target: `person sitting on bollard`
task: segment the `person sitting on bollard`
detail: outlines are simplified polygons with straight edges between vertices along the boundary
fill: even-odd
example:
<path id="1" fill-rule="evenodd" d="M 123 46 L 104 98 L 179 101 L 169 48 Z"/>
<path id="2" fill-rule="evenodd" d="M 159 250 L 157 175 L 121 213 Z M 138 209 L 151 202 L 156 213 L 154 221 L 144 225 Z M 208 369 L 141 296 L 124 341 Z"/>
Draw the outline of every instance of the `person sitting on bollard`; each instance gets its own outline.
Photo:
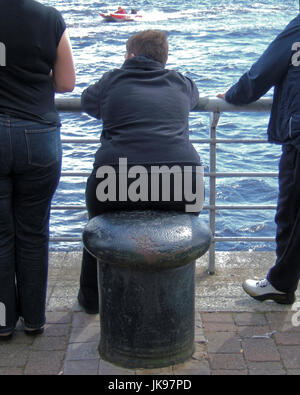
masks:
<path id="1" fill-rule="evenodd" d="M 189 78 L 176 71 L 165 68 L 168 56 L 168 40 L 165 32 L 156 30 L 146 30 L 131 36 L 126 43 L 125 62 L 121 67 L 105 73 L 100 80 L 82 92 L 82 107 L 85 112 L 103 122 L 101 138 L 101 146 L 96 153 L 93 170 L 87 182 L 86 191 L 86 203 L 90 219 L 106 211 L 119 210 L 172 210 L 189 212 L 198 215 L 202 208 L 204 196 L 203 177 L 203 170 L 198 154 L 189 140 L 189 113 L 198 103 L 199 93 L 195 83 Z M 98 313 L 98 307 L 97 268 L 96 259 L 84 249 L 83 253 L 78 302 L 88 313 Z"/>

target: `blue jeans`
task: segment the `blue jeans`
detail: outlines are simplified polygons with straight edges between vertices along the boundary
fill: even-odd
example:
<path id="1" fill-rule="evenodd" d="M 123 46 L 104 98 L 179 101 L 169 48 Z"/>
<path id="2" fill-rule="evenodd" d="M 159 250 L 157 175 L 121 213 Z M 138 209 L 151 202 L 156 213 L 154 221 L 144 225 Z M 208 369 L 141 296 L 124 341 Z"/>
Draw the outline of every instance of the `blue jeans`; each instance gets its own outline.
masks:
<path id="1" fill-rule="evenodd" d="M 49 220 L 51 200 L 58 184 L 61 167 L 61 154 L 60 128 L 56 126 L 46 125 L 31 121 L 23 120 L 0 114 L 0 303 L 6 307 L 5 327 L 0 321 L 0 332 L 4 333 L 13 330 L 20 316 L 24 318 L 25 325 L 29 328 L 38 328 L 45 324 L 46 291 L 47 286 L 48 264 Z"/>

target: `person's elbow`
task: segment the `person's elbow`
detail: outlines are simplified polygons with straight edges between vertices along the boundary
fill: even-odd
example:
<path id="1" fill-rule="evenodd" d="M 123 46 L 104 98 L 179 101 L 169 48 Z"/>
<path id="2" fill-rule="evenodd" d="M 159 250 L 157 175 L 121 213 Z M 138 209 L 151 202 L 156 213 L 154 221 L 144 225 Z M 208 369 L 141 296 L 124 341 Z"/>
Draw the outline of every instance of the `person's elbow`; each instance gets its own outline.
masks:
<path id="1" fill-rule="evenodd" d="M 75 74 L 73 78 L 69 78 L 62 81 L 57 82 L 57 81 L 54 82 L 55 92 L 60 93 L 64 93 L 71 92 L 73 91 L 75 87 L 76 81 Z"/>

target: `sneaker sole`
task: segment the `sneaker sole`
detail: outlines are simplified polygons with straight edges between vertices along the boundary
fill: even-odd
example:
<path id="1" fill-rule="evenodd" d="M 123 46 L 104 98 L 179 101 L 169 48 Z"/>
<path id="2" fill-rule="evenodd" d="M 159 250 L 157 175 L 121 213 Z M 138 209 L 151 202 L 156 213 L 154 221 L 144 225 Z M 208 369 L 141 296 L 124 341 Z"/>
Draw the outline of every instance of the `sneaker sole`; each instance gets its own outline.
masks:
<path id="1" fill-rule="evenodd" d="M 11 333 L 3 334 L 0 336 L 0 343 L 1 341 L 5 342 L 3 341 L 7 341 L 11 339 L 12 339 L 13 335 L 13 332 L 9 332 Z"/>
<path id="2" fill-rule="evenodd" d="M 43 334 L 44 330 L 44 327 L 40 328 L 31 330 L 29 329 L 24 329 L 24 333 L 29 336 L 34 336 L 38 335 Z"/>
<path id="3" fill-rule="evenodd" d="M 255 299 L 259 301 L 272 300 L 279 304 L 284 304 L 289 305 L 294 303 L 296 299 L 295 295 L 294 293 L 286 294 L 268 293 L 270 294 L 258 295 L 252 294 L 249 290 L 245 288 L 243 283 L 243 285 L 242 286 L 245 292 L 250 296 Z"/>

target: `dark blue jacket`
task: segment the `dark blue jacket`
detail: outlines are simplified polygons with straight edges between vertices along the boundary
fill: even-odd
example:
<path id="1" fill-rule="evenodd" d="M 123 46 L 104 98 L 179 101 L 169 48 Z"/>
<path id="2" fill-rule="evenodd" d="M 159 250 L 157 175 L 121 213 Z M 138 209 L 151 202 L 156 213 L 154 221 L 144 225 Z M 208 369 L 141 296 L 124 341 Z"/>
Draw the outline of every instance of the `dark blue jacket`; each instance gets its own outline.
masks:
<path id="1" fill-rule="evenodd" d="M 82 106 L 84 111 L 93 116 L 102 120 L 103 125 L 101 137 L 101 146 L 96 154 L 94 166 L 99 166 L 103 164 L 117 164 L 119 159 L 127 157 L 128 163 L 189 163 L 195 164 L 200 163 L 200 158 L 189 139 L 189 112 L 197 105 L 199 98 L 199 92 L 194 82 L 176 71 L 165 69 L 161 63 L 145 56 L 137 56 L 125 61 L 122 67 L 108 72 L 96 83 L 88 87 L 82 94 Z"/>
<path id="2" fill-rule="evenodd" d="M 300 14 L 289 23 L 285 29 L 279 34 L 249 71 L 245 73 L 235 85 L 230 88 L 226 95 L 226 101 L 236 105 L 244 105 L 257 100 L 274 86 L 274 93 L 273 102 L 268 129 L 268 135 L 269 141 L 280 144 L 289 143 L 300 146 L 299 142 L 300 138 Z"/>

